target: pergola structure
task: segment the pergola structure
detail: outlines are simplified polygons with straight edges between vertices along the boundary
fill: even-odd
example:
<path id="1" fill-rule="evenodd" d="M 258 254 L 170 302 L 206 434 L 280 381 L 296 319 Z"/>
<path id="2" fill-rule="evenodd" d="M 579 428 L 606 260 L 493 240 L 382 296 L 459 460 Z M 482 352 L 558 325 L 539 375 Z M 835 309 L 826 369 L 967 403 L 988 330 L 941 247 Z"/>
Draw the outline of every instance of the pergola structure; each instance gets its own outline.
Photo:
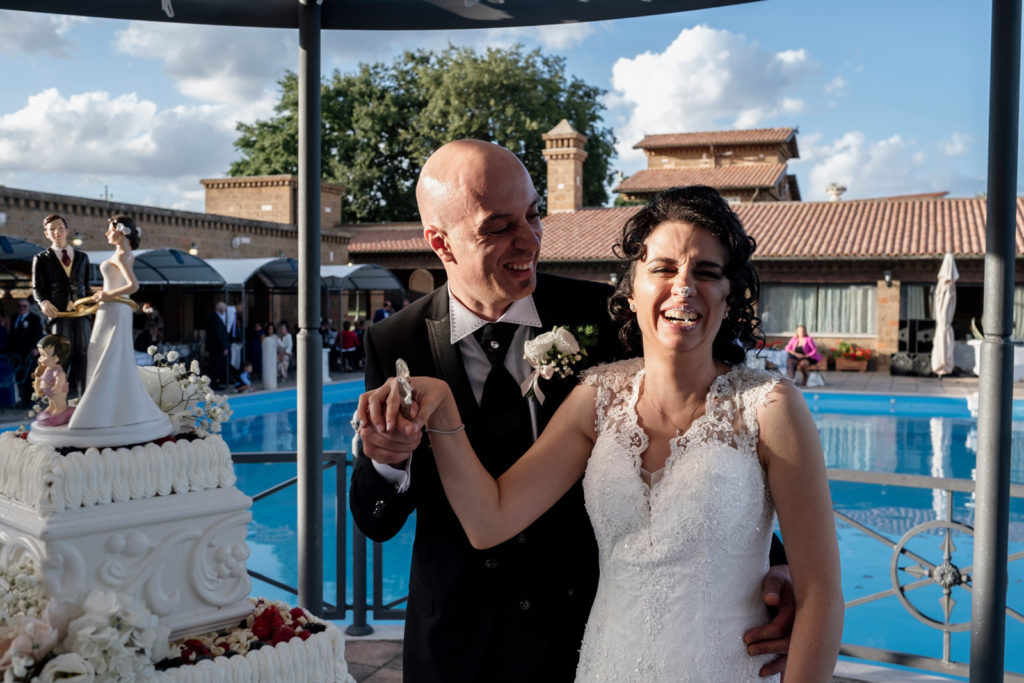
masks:
<path id="1" fill-rule="evenodd" d="M 289 0 L 159 0 L 0 0 L 0 9 L 154 21 L 298 29 L 299 267 L 298 403 L 299 602 L 317 614 L 323 609 L 322 538 L 308 530 L 319 529 L 321 514 L 322 391 L 320 321 L 320 39 L 321 29 L 403 30 L 489 28 L 600 20 L 669 13 L 743 3 L 751 0 L 431 0 Z M 979 683 L 1003 679 L 1007 574 L 1013 350 L 1011 335 L 1015 241 L 1015 205 L 1019 123 L 1021 0 L 992 0 L 992 27 L 984 318 L 987 327 L 982 347 L 976 499 L 976 535 L 972 611 L 970 680 Z"/>

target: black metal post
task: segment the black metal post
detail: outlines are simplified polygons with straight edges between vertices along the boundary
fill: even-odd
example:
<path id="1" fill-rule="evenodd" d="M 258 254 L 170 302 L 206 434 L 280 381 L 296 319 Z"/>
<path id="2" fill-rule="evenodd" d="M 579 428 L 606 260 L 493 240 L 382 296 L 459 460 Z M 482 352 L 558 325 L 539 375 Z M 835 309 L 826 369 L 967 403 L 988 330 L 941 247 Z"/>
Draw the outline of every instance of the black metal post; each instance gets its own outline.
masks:
<path id="1" fill-rule="evenodd" d="M 345 630 L 346 635 L 359 636 L 367 635 L 373 632 L 373 627 L 367 624 L 367 591 L 366 574 L 367 568 L 366 545 L 367 541 L 365 536 L 357 526 L 353 524 L 353 599 L 352 622 Z"/>
<path id="2" fill-rule="evenodd" d="M 1013 346 L 1010 340 L 1015 263 L 1017 147 L 1018 143 L 1021 20 L 1021 0 L 993 0 L 990 78 L 989 154 L 983 320 L 984 338 L 981 351 L 975 533 L 971 636 L 970 681 L 977 683 L 1003 680 L 1007 583 L 1007 554 L 1010 484 Z"/>
<path id="3" fill-rule="evenodd" d="M 321 8 L 317 0 L 299 0 L 298 143 L 298 250 L 299 284 L 297 352 L 297 446 L 298 576 L 299 604 L 319 616 L 323 608 L 323 570 L 322 479 L 321 460 L 323 448 L 322 417 L 322 341 L 319 332 L 320 310 L 320 287 L 321 101 L 320 96 Z"/>

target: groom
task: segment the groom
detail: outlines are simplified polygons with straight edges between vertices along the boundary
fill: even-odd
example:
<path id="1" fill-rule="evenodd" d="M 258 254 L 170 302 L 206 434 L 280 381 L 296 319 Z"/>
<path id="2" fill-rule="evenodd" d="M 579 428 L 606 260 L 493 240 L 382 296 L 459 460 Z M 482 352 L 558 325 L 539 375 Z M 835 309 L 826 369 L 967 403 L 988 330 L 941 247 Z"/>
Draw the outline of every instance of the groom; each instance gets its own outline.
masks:
<path id="1" fill-rule="evenodd" d="M 48 321 L 47 330 L 49 334 L 60 334 L 68 338 L 71 344 L 71 353 L 67 371 L 69 386 L 76 389 L 79 397 L 84 394 L 87 368 L 87 354 L 89 339 L 89 325 L 86 317 L 58 318 L 57 313 L 72 310 L 74 300 L 86 297 L 86 285 L 90 270 L 88 257 L 85 252 L 73 248 L 67 241 L 68 228 L 65 218 L 52 213 L 43 220 L 44 234 L 50 242 L 50 248 L 37 254 L 33 259 L 32 272 L 34 297 Z"/>
<path id="2" fill-rule="evenodd" d="M 365 332 L 366 388 L 376 388 L 394 373 L 394 359 L 405 358 L 412 374 L 439 377 L 450 384 L 473 447 L 492 475 L 500 475 L 525 451 L 575 384 L 576 377 L 543 382 L 544 404 L 517 396 L 495 398 L 491 358 L 521 382 L 531 370 L 523 359 L 523 344 L 529 337 L 557 326 L 596 325 L 601 337 L 586 363 L 610 360 L 617 346 L 605 304 L 612 290 L 603 284 L 542 275 L 536 272 L 542 229 L 537 206 L 539 197 L 525 168 L 510 151 L 487 142 L 462 139 L 439 148 L 424 165 L 416 190 L 426 241 L 444 265 L 449 283 Z M 414 509 L 417 513 L 404 646 L 405 681 L 573 681 L 583 631 L 597 585 L 597 545 L 584 507 L 580 482 L 522 534 L 490 550 L 473 550 L 446 499 L 427 441 L 392 434 L 368 434 L 351 479 L 351 506 L 356 524 L 373 540 L 384 541 L 396 535 Z M 787 602 L 781 622 L 754 630 L 751 653 L 785 652 L 792 623 L 792 605 Z M 765 583 L 765 593 L 790 595 L 787 583 Z M 493 335 L 489 322 L 498 321 L 511 324 Z M 489 404 L 506 406 L 501 410 L 480 408 Z"/>

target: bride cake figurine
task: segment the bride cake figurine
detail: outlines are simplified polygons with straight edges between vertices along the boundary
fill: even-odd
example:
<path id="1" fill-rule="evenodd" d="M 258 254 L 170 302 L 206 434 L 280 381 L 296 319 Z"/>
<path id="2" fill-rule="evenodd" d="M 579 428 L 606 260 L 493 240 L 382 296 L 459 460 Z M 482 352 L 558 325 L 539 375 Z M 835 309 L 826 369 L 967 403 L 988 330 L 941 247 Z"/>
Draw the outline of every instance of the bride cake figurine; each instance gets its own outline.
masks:
<path id="1" fill-rule="evenodd" d="M 168 436 L 174 431 L 170 419 L 153 401 L 140 379 L 135 362 L 132 335 L 133 302 L 127 297 L 139 289 L 139 284 L 133 270 L 134 251 L 140 243 L 141 231 L 128 215 L 116 215 L 108 220 L 106 239 L 114 248 L 114 255 L 99 265 L 104 287 L 89 298 L 75 301 L 79 316 L 83 310 L 97 310 L 89 343 L 87 367 L 87 388 L 67 426 L 48 426 L 35 422 L 28 436 L 29 441 L 57 446 L 106 447 L 144 443 Z"/>
<path id="2" fill-rule="evenodd" d="M 62 335 L 52 334 L 44 337 L 36 344 L 39 351 L 38 367 L 34 377 L 33 388 L 37 395 L 47 398 L 48 407 L 37 415 L 36 422 L 41 425 L 56 426 L 66 424 L 76 408 L 67 405 L 67 396 L 69 387 L 66 374 L 61 365 L 70 358 L 71 346 L 70 341 Z"/>

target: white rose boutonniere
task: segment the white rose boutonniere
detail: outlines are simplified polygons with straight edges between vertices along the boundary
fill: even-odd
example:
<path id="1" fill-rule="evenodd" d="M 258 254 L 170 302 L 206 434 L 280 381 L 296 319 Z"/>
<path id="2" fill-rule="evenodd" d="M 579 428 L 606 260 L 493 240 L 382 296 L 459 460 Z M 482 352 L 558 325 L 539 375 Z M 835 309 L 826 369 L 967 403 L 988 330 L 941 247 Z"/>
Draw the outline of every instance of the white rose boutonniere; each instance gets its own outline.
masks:
<path id="1" fill-rule="evenodd" d="M 598 335 L 597 328 L 591 324 L 576 329 L 576 336 L 564 326 L 558 326 L 526 342 L 524 346 L 524 357 L 534 369 L 533 373 L 522 382 L 521 387 L 524 396 L 534 396 L 539 403 L 543 403 L 545 396 L 539 385 L 540 379 L 550 379 L 556 375 L 562 379 L 574 375 L 574 367 L 588 355 L 587 350 L 596 344 Z"/>

